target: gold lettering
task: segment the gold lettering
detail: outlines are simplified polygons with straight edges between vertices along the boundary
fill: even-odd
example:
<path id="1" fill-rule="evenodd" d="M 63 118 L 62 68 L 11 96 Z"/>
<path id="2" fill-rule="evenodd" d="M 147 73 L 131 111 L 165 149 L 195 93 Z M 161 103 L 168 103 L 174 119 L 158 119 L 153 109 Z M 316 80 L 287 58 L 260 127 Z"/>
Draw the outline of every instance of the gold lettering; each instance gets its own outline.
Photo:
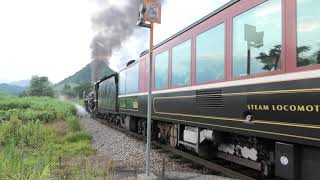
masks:
<path id="1" fill-rule="evenodd" d="M 274 111 L 278 111 L 295 112 L 320 112 L 320 105 L 289 105 L 291 104 L 283 105 L 279 105 L 281 104 L 275 105 L 266 105 L 260 104 L 262 105 L 252 104 L 248 104 L 247 107 L 248 110 L 263 111 L 270 111 L 268 110 Z M 134 108 L 136 108 L 138 104 L 136 103 L 133 104 Z"/>
<path id="2" fill-rule="evenodd" d="M 304 112 L 305 111 L 305 107 L 300 105 L 298 105 L 298 109 L 297 107 L 298 111 L 300 111 Z"/>
<path id="3" fill-rule="evenodd" d="M 278 105 L 276 106 L 278 111 L 282 111 L 283 109 L 282 105 Z"/>
<path id="4" fill-rule="evenodd" d="M 312 112 L 314 108 L 313 107 L 312 105 L 308 105 L 307 104 L 306 109 L 308 112 Z"/>
<path id="5" fill-rule="evenodd" d="M 295 105 L 290 105 L 289 107 L 290 111 L 296 111 L 297 109 Z"/>

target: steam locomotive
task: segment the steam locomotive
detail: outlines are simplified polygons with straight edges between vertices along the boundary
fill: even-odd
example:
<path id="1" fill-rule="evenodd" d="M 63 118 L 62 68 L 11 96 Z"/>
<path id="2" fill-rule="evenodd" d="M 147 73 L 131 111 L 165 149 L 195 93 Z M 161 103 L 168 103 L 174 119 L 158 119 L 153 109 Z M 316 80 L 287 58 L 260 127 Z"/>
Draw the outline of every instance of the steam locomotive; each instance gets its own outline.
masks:
<path id="1" fill-rule="evenodd" d="M 175 148 L 182 147 L 196 153 L 201 157 L 209 159 L 213 157 L 227 160 L 260 171 L 264 176 L 278 177 L 290 180 L 318 180 L 320 175 L 320 50 L 318 36 L 320 31 L 315 20 L 320 18 L 320 1 L 290 0 L 233 0 L 154 47 L 153 59 L 152 112 L 152 137 Z M 147 102 L 149 53 L 145 50 L 137 61 L 131 61 L 120 72 L 103 78 L 95 83 L 94 91 L 85 101 L 87 108 L 93 115 L 115 123 L 131 131 L 146 135 Z"/>

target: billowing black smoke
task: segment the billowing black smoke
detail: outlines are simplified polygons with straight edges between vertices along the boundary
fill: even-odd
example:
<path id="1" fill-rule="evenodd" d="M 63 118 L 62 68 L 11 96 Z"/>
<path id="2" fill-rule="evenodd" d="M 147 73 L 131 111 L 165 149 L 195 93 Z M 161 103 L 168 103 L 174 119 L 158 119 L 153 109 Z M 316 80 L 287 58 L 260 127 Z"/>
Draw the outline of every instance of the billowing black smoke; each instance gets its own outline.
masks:
<path id="1" fill-rule="evenodd" d="M 128 49 L 121 50 L 123 44 L 130 36 L 134 36 L 138 39 L 136 47 L 137 49 L 141 49 L 141 52 L 137 52 L 138 56 L 144 49 L 144 43 L 148 40 L 148 35 L 145 30 L 143 31 L 137 27 L 138 15 L 140 5 L 143 3 L 143 0 L 122 0 L 128 2 L 124 7 L 108 6 L 107 0 L 95 0 L 96 4 L 102 7 L 108 7 L 103 9 L 92 17 L 93 29 L 97 32 L 91 43 L 90 47 L 92 51 L 92 60 L 96 60 L 105 62 L 108 67 L 109 65 L 109 61 L 114 52 L 120 50 L 121 53 L 119 60 L 122 65 L 134 57 L 128 57 Z M 92 70 L 92 81 L 96 81 L 99 77 L 98 76 L 99 67 L 91 66 Z M 156 2 L 161 2 L 165 0 L 156 0 Z"/>
<path id="2" fill-rule="evenodd" d="M 123 7 L 117 7 L 111 6 L 99 12 L 92 18 L 93 26 L 97 33 L 91 43 L 92 55 L 92 60 L 101 60 L 107 63 L 112 54 L 116 49 L 121 48 L 122 43 L 130 37 L 134 32 L 138 28 L 136 24 L 138 19 L 138 13 L 140 5 L 144 0 L 125 0 L 129 2 Z M 100 0 L 96 0 L 97 4 L 103 6 L 104 1 Z M 156 2 L 161 2 L 165 0 L 156 0 Z M 140 32 L 141 36 L 148 36 L 145 34 L 141 34 Z M 146 38 L 142 37 L 140 38 Z"/>
<path id="3" fill-rule="evenodd" d="M 129 0 L 128 4 L 124 7 L 119 8 L 112 6 L 106 9 L 105 9 L 98 13 L 92 18 L 93 26 L 97 33 L 91 43 L 92 55 L 93 60 L 101 60 L 107 63 L 112 54 L 114 50 L 120 48 L 122 43 L 129 37 L 133 34 L 134 30 L 137 29 L 136 23 L 137 23 L 139 7 L 143 0 Z"/>

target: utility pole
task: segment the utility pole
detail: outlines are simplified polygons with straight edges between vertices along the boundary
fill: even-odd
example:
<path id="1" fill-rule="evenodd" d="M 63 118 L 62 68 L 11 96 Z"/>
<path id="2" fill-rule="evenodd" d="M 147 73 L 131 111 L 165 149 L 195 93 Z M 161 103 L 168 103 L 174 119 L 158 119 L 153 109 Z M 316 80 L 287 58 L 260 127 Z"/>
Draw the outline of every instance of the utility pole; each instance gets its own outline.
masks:
<path id="1" fill-rule="evenodd" d="M 150 176 L 150 161 L 151 139 L 151 125 L 152 119 L 151 121 L 152 97 L 152 78 L 153 50 L 153 35 L 154 23 L 159 23 L 160 25 L 161 9 L 161 4 L 152 2 L 152 0 L 144 0 L 144 2 L 141 6 L 139 10 L 139 18 L 137 24 L 138 26 L 143 27 L 150 28 L 150 37 L 149 58 L 149 68 L 148 66 L 149 71 L 148 88 L 148 96 L 147 117 L 147 135 L 146 154 L 146 176 Z M 151 24 L 146 24 L 145 21 L 151 22 L 149 23 Z"/>

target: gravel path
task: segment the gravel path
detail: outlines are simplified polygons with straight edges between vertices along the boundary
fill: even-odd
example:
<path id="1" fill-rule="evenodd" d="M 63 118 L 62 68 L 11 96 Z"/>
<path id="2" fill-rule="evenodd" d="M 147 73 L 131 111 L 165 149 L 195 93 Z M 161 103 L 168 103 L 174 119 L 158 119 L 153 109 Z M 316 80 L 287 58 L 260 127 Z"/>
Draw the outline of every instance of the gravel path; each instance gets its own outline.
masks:
<path id="1" fill-rule="evenodd" d="M 145 143 L 137 139 L 128 136 L 99 122 L 87 117 L 81 118 L 81 123 L 83 127 L 92 134 L 93 146 L 97 148 L 97 155 L 102 157 L 106 157 L 113 160 L 117 167 L 126 168 L 143 169 L 145 166 Z M 165 163 L 165 169 L 169 171 L 181 171 L 190 172 L 207 173 L 200 170 L 189 168 L 192 163 L 184 162 L 176 162 L 170 159 L 169 155 L 167 153 L 163 153 L 161 149 L 151 149 L 151 158 L 152 170 L 155 171 L 162 169 L 162 162 L 164 157 Z"/>
<path id="2" fill-rule="evenodd" d="M 145 143 L 137 139 L 128 136 L 123 133 L 104 125 L 97 121 L 92 119 L 87 116 L 81 116 L 81 124 L 84 129 L 91 133 L 92 137 L 93 146 L 97 148 L 97 159 L 112 160 L 116 168 L 119 172 L 124 171 L 138 172 L 143 172 L 145 165 Z M 194 167 L 193 163 L 187 162 L 182 159 L 177 159 L 175 160 L 170 158 L 168 153 L 163 152 L 161 149 L 151 149 L 151 157 L 152 171 L 156 174 L 161 174 L 163 158 L 165 162 L 165 166 L 166 176 L 172 176 L 168 179 L 202 179 L 225 180 L 232 180 L 228 178 L 209 175 L 200 175 L 203 174 L 208 174 L 209 171 L 207 169 L 199 167 Z M 118 176 L 118 179 L 128 179 L 120 176 L 121 178 Z"/>

